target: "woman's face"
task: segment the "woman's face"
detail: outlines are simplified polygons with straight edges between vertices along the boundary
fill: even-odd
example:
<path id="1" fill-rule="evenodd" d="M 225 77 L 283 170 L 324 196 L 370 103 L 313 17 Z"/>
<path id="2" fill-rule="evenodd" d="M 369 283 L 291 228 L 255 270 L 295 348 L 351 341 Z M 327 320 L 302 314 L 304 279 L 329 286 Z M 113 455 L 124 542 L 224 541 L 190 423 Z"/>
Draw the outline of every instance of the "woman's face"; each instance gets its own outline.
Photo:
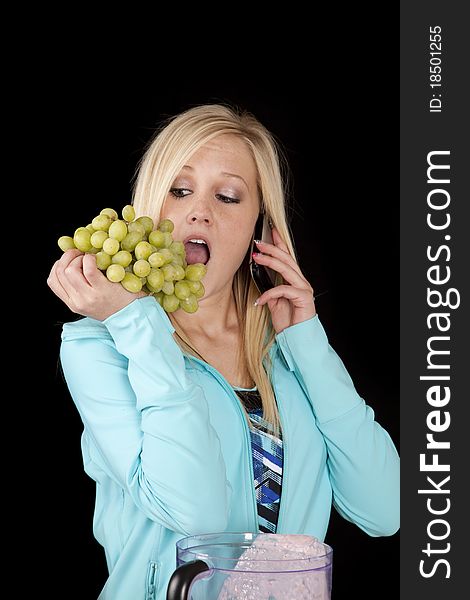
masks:
<path id="1" fill-rule="evenodd" d="M 203 280 L 207 296 L 227 285 L 231 285 L 233 277 L 243 260 L 251 240 L 255 223 L 259 212 L 259 202 L 257 188 L 257 173 L 255 164 L 249 149 L 241 139 L 234 135 L 226 134 L 217 137 L 202 146 L 187 162 L 175 179 L 161 211 L 161 219 L 168 218 L 174 223 L 173 239 L 185 242 L 187 263 L 202 262 L 207 263 L 207 273 Z M 187 242 L 192 239 L 205 241 L 208 245 Z"/>

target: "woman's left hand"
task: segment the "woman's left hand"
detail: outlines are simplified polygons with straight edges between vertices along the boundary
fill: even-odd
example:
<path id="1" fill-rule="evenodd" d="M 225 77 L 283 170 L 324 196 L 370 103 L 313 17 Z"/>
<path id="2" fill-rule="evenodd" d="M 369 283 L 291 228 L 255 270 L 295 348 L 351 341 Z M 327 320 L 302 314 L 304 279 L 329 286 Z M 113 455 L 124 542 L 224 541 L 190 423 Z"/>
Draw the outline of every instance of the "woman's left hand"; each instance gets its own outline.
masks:
<path id="1" fill-rule="evenodd" d="M 298 265 L 289 253 L 287 247 L 281 239 L 277 230 L 273 227 L 272 232 L 274 245 L 263 241 L 256 244 L 262 254 L 254 253 L 253 258 L 257 264 L 264 265 L 276 271 L 281 274 L 285 283 L 272 288 L 263 293 L 256 301 L 257 306 L 267 303 L 270 311 L 274 330 L 279 333 L 288 327 L 312 318 L 316 313 L 314 302 L 313 289 L 303 275 Z"/>

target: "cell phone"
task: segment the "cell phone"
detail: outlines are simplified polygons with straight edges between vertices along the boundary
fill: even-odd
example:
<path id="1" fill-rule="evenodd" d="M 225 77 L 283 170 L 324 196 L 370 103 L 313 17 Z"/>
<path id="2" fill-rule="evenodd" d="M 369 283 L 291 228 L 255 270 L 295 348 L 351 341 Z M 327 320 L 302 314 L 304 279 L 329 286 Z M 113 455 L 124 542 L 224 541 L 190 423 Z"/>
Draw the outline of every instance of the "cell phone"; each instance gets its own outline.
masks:
<path id="1" fill-rule="evenodd" d="M 273 244 L 273 241 L 271 229 L 268 219 L 264 213 L 260 213 L 255 225 L 254 234 L 250 250 L 249 259 L 249 266 L 252 278 L 260 294 L 275 286 L 277 272 L 263 265 L 258 264 L 253 260 L 252 253 L 260 250 L 255 245 L 254 240 L 261 240 L 268 243 Z"/>

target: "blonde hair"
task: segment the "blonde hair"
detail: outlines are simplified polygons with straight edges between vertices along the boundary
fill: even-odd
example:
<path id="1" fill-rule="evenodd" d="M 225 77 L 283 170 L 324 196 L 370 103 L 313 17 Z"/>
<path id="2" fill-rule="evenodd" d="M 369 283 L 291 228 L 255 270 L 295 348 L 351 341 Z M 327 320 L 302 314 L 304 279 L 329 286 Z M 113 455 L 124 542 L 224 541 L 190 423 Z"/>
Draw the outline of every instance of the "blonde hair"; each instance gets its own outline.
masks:
<path id="1" fill-rule="evenodd" d="M 260 208 L 272 221 L 292 256 L 296 261 L 295 251 L 289 231 L 286 207 L 287 164 L 272 134 L 250 113 L 234 109 L 224 105 L 211 104 L 194 107 L 168 120 L 150 141 L 136 171 L 132 200 L 137 216 L 148 215 L 158 222 L 163 204 L 176 176 L 193 153 L 214 137 L 224 134 L 236 135 L 244 141 L 251 152 L 257 169 Z M 268 306 L 254 307 L 254 302 L 259 294 L 249 272 L 249 248 L 246 257 L 233 278 L 233 291 L 242 337 L 241 350 L 246 361 L 246 367 L 260 394 L 263 408 L 263 416 L 273 427 L 276 434 L 280 431 L 279 415 L 271 380 L 272 365 L 268 354 L 275 335 Z M 169 312 L 177 336 L 176 340 L 184 352 L 203 358 Z M 249 427 L 251 424 L 244 406 L 241 402 Z M 279 274 L 277 282 L 283 281 Z"/>

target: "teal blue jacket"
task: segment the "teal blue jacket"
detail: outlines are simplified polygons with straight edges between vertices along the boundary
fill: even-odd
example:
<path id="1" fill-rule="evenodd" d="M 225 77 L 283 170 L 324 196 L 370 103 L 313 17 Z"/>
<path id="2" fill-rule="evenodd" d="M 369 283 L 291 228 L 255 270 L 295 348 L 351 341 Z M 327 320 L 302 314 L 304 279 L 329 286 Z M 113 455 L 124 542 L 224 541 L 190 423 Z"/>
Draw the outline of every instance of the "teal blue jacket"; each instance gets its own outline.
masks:
<path id="1" fill-rule="evenodd" d="M 109 577 L 98 599 L 103 600 L 165 600 L 168 581 L 176 565 L 176 541 L 188 535 L 216 532 L 258 532 L 258 522 L 249 431 L 240 403 L 230 384 L 214 367 L 181 351 L 173 336 L 174 329 L 166 313 L 152 297 L 138 299 L 103 321 L 86 318 L 63 325 L 61 361 L 68 387 L 83 422 L 82 449 L 85 472 L 97 483 L 93 533 L 105 551 Z M 358 394 L 344 365 L 330 345 L 318 315 L 278 333 L 270 352 L 273 363 L 272 382 L 280 413 L 284 445 L 283 482 L 277 533 L 309 534 L 324 540 L 332 503 L 341 515 L 372 536 L 394 535 L 399 526 L 399 457 L 389 434 L 374 420 L 374 412 Z"/>

